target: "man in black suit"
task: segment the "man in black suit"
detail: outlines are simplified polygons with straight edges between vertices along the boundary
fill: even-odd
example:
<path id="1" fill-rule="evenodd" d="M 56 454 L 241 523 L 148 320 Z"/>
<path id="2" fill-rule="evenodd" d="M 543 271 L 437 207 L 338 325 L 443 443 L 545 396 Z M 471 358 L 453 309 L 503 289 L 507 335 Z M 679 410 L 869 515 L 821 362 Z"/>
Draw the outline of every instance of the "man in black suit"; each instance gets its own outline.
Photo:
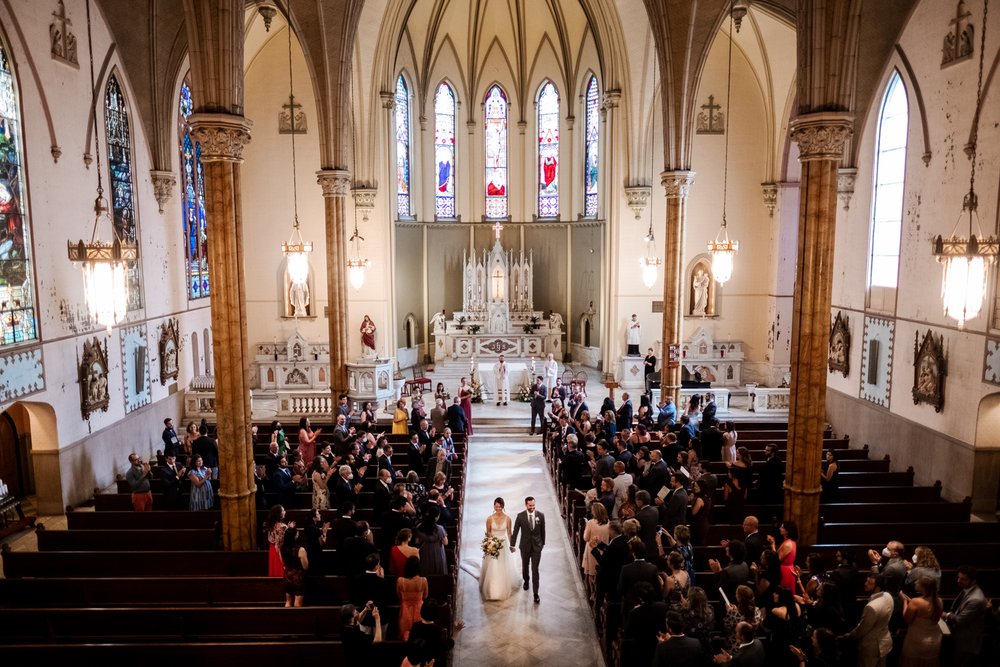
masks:
<path id="1" fill-rule="evenodd" d="M 715 575 L 714 587 L 722 589 L 730 600 L 736 600 L 736 588 L 740 585 L 748 583 L 751 577 L 751 572 L 749 566 L 746 562 L 746 549 L 744 543 L 739 540 L 730 540 L 725 547 L 726 553 L 730 561 L 728 565 L 724 567 L 714 558 L 708 561 L 709 568 Z"/>
<path id="2" fill-rule="evenodd" d="M 353 517 L 355 510 L 355 505 L 350 502 L 345 502 L 339 506 L 338 517 L 332 521 L 327 541 L 327 545 L 338 551 L 338 557 L 343 546 L 347 540 L 355 535 L 357 527 Z"/>
<path id="3" fill-rule="evenodd" d="M 401 496 L 395 496 L 390 503 L 390 509 L 381 516 L 380 524 L 381 528 L 381 537 L 379 547 L 384 559 L 388 560 L 390 552 L 399 531 L 404 528 L 413 529 L 412 520 L 403 512 L 403 508 L 406 504 L 406 499 Z"/>
<path id="4" fill-rule="evenodd" d="M 456 396 L 453 400 L 452 405 L 448 407 L 446 414 L 446 418 L 448 426 L 454 433 L 465 433 L 466 429 L 466 420 L 465 413 L 460 404 L 460 398 Z"/>
<path id="5" fill-rule="evenodd" d="M 402 479 L 402 474 L 400 471 L 396 471 L 392 464 L 392 460 L 393 450 L 391 444 L 385 443 L 382 447 L 382 455 L 378 457 L 377 461 L 379 470 L 388 470 L 391 480 Z"/>
<path id="6" fill-rule="evenodd" d="M 744 520 L 742 526 L 744 537 L 743 541 L 746 553 L 746 562 L 760 564 L 760 556 L 764 549 L 766 543 L 765 538 L 759 531 L 759 523 L 758 518 L 752 515 L 748 515 Z M 728 541 L 723 541 L 722 545 L 727 547 Z M 854 596 L 853 590 L 850 596 Z"/>
<path id="7" fill-rule="evenodd" d="M 715 656 L 714 662 L 717 664 L 730 665 L 730 667 L 765 667 L 765 650 L 761 641 L 755 638 L 755 632 L 753 626 L 744 621 L 737 623 L 735 630 L 737 645 L 731 653 L 725 650 Z"/>
<path id="8" fill-rule="evenodd" d="M 636 495 L 636 505 L 638 510 L 635 517 L 640 523 L 640 527 L 639 536 L 646 549 L 646 553 L 656 557 L 658 554 L 656 535 L 659 522 L 659 513 L 655 507 L 651 505 L 649 492 L 644 491 L 639 491 Z"/>
<path id="9" fill-rule="evenodd" d="M 278 451 L 279 447 L 277 441 L 272 441 L 269 445 L 269 450 L 267 454 L 265 454 L 264 463 L 268 479 L 271 479 L 279 467 L 281 456 Z"/>
<path id="10" fill-rule="evenodd" d="M 372 541 L 372 537 L 368 521 L 357 521 L 355 530 L 355 534 L 345 540 L 342 547 L 338 548 L 336 562 L 339 575 L 353 577 L 365 571 L 365 563 L 368 556 L 378 554 L 378 549 Z"/>
<path id="11" fill-rule="evenodd" d="M 706 396 L 706 403 L 702 410 L 701 423 L 702 431 L 710 426 L 717 424 L 716 416 L 717 410 L 717 405 L 715 402 L 715 395 L 709 392 Z"/>
<path id="12" fill-rule="evenodd" d="M 353 480 L 354 475 L 350 466 L 346 464 L 339 466 L 336 477 L 333 481 L 333 487 L 331 490 L 337 505 L 350 502 L 356 504 L 358 499 L 358 492 L 361 487 L 361 483 L 355 484 Z"/>
<path id="13" fill-rule="evenodd" d="M 635 586 L 641 582 L 645 582 L 654 587 L 659 586 L 658 570 L 654 564 L 646 560 L 646 546 L 638 540 L 630 542 L 629 546 L 633 561 L 623 566 L 619 577 L 618 592 L 622 599 L 622 611 L 623 617 L 627 617 L 628 613 L 642 601 L 634 590 Z"/>
<path id="14" fill-rule="evenodd" d="M 643 471 L 639 486 L 648 493 L 651 497 L 659 493 L 660 489 L 668 483 L 669 469 L 667 464 L 662 458 L 662 454 L 659 449 L 650 451 L 650 465 L 648 469 Z"/>
<path id="15" fill-rule="evenodd" d="M 208 437 L 208 429 L 206 424 L 199 427 L 199 436 L 192 445 L 192 449 L 193 455 L 202 457 L 204 467 L 212 470 L 212 479 L 218 479 L 219 463 L 218 445 L 214 438 Z"/>
<path id="16" fill-rule="evenodd" d="M 665 619 L 669 609 L 668 604 L 657 598 L 656 589 L 644 580 L 633 585 L 633 593 L 640 603 L 630 610 L 623 609 L 626 613 L 623 635 L 628 642 L 622 644 L 623 653 L 621 665 L 648 665 L 652 662 L 657 642 L 657 635 L 665 626 Z"/>
<path id="17" fill-rule="evenodd" d="M 186 470 L 183 465 L 177 465 L 175 454 L 167 454 L 165 457 L 165 463 L 160 469 L 160 475 L 163 481 L 163 493 L 165 504 L 168 509 L 183 509 L 180 503 L 180 486 L 185 474 Z"/>
<path id="18" fill-rule="evenodd" d="M 552 437 L 551 442 L 553 447 L 560 448 L 564 446 L 567 441 L 568 436 L 577 432 L 570 419 L 565 414 L 559 418 L 559 422 L 555 432 Z"/>
<path id="19" fill-rule="evenodd" d="M 572 414 L 572 420 L 574 423 L 578 423 L 583 412 L 589 412 L 589 409 L 585 401 L 582 393 L 577 393 L 575 397 L 576 401 L 576 406 Z"/>
<path id="20" fill-rule="evenodd" d="M 670 473 L 669 483 L 673 490 L 666 502 L 662 513 L 661 522 L 667 532 L 672 534 L 676 525 L 687 524 L 687 513 L 689 501 L 689 496 L 684 485 L 685 481 L 683 473 Z"/>
<path id="21" fill-rule="evenodd" d="M 603 547 L 599 543 L 595 557 L 598 565 L 596 578 L 597 596 L 598 605 L 606 598 L 613 603 L 619 601 L 618 590 L 618 584 L 623 566 L 631 561 L 632 557 L 626 539 L 622 533 L 622 528 L 620 520 L 612 520 L 609 524 L 609 543 Z"/>
<path id="22" fill-rule="evenodd" d="M 606 441 L 602 440 L 596 443 L 596 457 L 590 463 L 592 481 L 595 488 L 599 488 L 601 480 L 607 477 L 614 477 L 614 471 L 613 467 L 615 460 L 610 454 L 608 449 L 608 445 Z"/>
<path id="23" fill-rule="evenodd" d="M 161 438 L 164 444 L 163 455 L 167 456 L 171 454 L 176 454 L 180 448 L 180 443 L 170 417 L 163 420 L 164 425 L 164 429 L 161 435 Z"/>
<path id="24" fill-rule="evenodd" d="M 703 421 L 700 436 L 703 459 L 708 462 L 717 462 L 722 460 L 722 450 L 724 443 L 723 433 L 718 429 L 718 424 L 714 422 L 709 426 Z"/>
<path id="25" fill-rule="evenodd" d="M 572 488 L 578 488 L 583 477 L 585 468 L 587 464 L 585 455 L 577 448 L 578 438 L 576 434 L 568 434 L 566 441 L 566 451 L 563 455 L 560 464 L 560 482 Z"/>
<path id="26" fill-rule="evenodd" d="M 765 460 L 764 467 L 758 478 L 758 502 L 762 504 L 777 504 L 782 502 L 784 493 L 783 486 L 785 466 L 783 461 L 779 458 L 777 444 L 769 443 L 765 448 Z"/>
<path id="27" fill-rule="evenodd" d="M 617 409 L 616 420 L 617 431 L 621 431 L 631 428 L 633 416 L 633 406 L 629 395 L 626 391 L 622 396 L 623 404 Z"/>
<path id="28" fill-rule="evenodd" d="M 684 636 L 684 619 L 678 612 L 670 612 L 667 616 L 667 627 L 668 633 L 659 635 L 659 643 L 656 649 L 653 663 L 653 667 L 703 667 L 705 657 L 701 642 L 694 638 Z"/>
<path id="29" fill-rule="evenodd" d="M 387 609 L 395 597 L 395 592 L 386 580 L 377 554 L 371 554 L 366 557 L 365 564 L 365 572 L 354 577 L 350 583 L 351 601 L 357 606 L 362 607 L 369 601 L 374 602 L 375 606 L 381 609 Z M 361 624 L 374 628 L 373 618 L 369 615 L 361 620 Z"/>
<path id="30" fill-rule="evenodd" d="M 531 389 L 531 424 L 529 434 L 534 436 L 536 417 L 539 423 L 539 431 L 544 434 L 545 426 L 545 414 L 547 390 L 545 385 L 543 384 L 541 376 L 537 376 L 534 384 Z"/>
<path id="31" fill-rule="evenodd" d="M 426 445 L 422 444 L 418 433 L 414 433 L 410 436 L 410 440 L 406 450 L 409 469 L 417 472 L 418 476 L 423 476 L 424 470 L 424 454 L 428 449 L 430 445 Z"/>
<path id="32" fill-rule="evenodd" d="M 527 591 L 529 584 L 529 563 L 531 568 L 531 576 L 530 580 L 533 586 L 534 600 L 536 604 L 540 602 L 539 594 L 539 566 L 542 550 L 545 544 L 545 525 L 543 513 L 536 511 L 536 500 L 530 496 L 525 499 L 525 510 L 518 514 L 514 524 L 511 542 L 517 543 L 521 554 L 522 564 L 523 588 Z M 515 551 L 512 545 L 511 552 Z M 521 538 L 518 543 L 519 533 Z"/>
<path id="33" fill-rule="evenodd" d="M 337 417 L 337 424 L 333 431 L 333 450 L 340 457 L 345 458 L 350 451 L 353 444 L 357 438 L 356 432 L 354 427 L 347 424 L 347 417 L 340 413 Z"/>
<path id="34" fill-rule="evenodd" d="M 373 502 L 374 516 L 381 516 L 384 512 L 388 510 L 392 496 L 392 487 L 393 481 L 389 469 L 379 469 L 378 478 L 374 488 L 374 500 Z"/>
<path id="35" fill-rule="evenodd" d="M 278 495 L 278 499 L 280 504 L 287 509 L 291 509 L 296 507 L 296 484 L 301 480 L 301 476 L 294 473 L 288 466 L 286 457 L 282 457 L 279 462 L 279 467 L 272 477 L 272 486 Z"/>

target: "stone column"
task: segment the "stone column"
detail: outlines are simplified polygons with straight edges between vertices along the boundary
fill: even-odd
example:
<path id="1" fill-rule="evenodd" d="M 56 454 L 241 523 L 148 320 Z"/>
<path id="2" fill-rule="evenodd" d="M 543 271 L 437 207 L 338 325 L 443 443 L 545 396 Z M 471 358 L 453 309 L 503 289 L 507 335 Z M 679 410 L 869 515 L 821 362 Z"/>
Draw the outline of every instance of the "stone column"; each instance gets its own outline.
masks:
<path id="1" fill-rule="evenodd" d="M 823 433 L 826 423 L 826 395 L 834 246 L 838 196 L 838 172 L 845 143 L 852 134 L 853 117 L 848 113 L 826 112 L 802 115 L 792 123 L 791 135 L 798 145 L 802 169 L 800 195 L 796 276 L 793 299 L 791 365 L 791 390 L 785 492 L 785 518 L 797 522 L 800 544 L 814 544 L 817 538 Z"/>
<path id="2" fill-rule="evenodd" d="M 243 551 L 256 549 L 257 523 L 255 509 L 250 397 L 249 349 L 247 335 L 240 181 L 240 168 L 244 146 L 249 142 L 251 122 L 242 116 L 222 113 L 197 113 L 190 116 L 193 138 L 201 144 L 205 175 L 204 191 L 211 281 L 211 317 L 214 342 L 215 394 L 219 456 L 223 546 L 226 550 Z"/>
<path id="3" fill-rule="evenodd" d="M 351 189 L 350 173 L 341 169 L 325 169 L 317 172 L 317 181 L 321 187 L 325 203 L 325 219 L 327 258 L 328 310 L 330 357 L 330 384 L 335 406 L 338 395 L 347 391 L 348 334 L 347 285 L 346 261 L 347 256 L 346 213 L 346 197 Z"/>
<path id="4" fill-rule="evenodd" d="M 663 264 L 663 285 L 662 354 L 660 379 L 661 385 L 661 397 L 673 396 L 679 416 L 682 412 L 679 397 L 681 367 L 669 368 L 669 344 L 681 344 L 684 302 L 684 279 L 682 266 L 686 220 L 686 203 L 690 188 L 694 180 L 695 172 L 686 170 L 675 171 L 665 171 L 661 173 L 661 182 L 666 191 L 667 215 Z"/>

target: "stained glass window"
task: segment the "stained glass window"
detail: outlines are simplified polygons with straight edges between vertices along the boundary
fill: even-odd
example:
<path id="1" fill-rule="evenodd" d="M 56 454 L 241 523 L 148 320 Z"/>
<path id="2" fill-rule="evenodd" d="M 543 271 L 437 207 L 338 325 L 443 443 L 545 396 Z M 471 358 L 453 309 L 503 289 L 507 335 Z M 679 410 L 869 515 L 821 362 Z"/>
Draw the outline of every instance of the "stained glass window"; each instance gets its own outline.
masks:
<path id="1" fill-rule="evenodd" d="M 598 82 L 596 76 L 591 76 L 586 89 L 585 104 L 585 192 L 584 213 L 585 217 L 596 218 L 598 211 L 598 172 L 599 102 Z"/>
<path id="2" fill-rule="evenodd" d="M 559 161 L 559 96 L 553 82 L 546 82 L 542 87 L 538 99 L 537 109 L 538 119 L 538 217 L 559 217 L 558 171 Z"/>
<path id="3" fill-rule="evenodd" d="M 106 128 L 110 177 L 110 200 L 116 234 L 125 242 L 133 243 L 137 242 L 137 225 L 135 216 L 130 129 L 126 102 L 119 83 L 115 75 L 111 75 L 106 90 L 105 124 Z M 128 310 L 135 310 L 142 307 L 140 272 L 138 259 L 127 262 L 126 275 L 129 289 L 128 298 Z"/>
<path id="4" fill-rule="evenodd" d="M 210 296 L 210 287 L 207 248 L 207 228 L 204 197 L 204 173 L 201 158 L 201 144 L 192 140 L 190 132 L 191 128 L 187 120 L 193 111 L 193 102 L 188 81 L 184 80 L 180 92 L 178 126 L 180 147 L 181 199 L 188 297 L 192 299 L 198 299 Z"/>
<path id="5" fill-rule="evenodd" d="M 396 165 L 397 179 L 397 200 L 399 217 L 411 217 L 410 158 L 410 118 L 408 88 L 401 74 L 397 80 L 395 98 Z"/>
<path id="6" fill-rule="evenodd" d="M 897 284 L 902 217 L 908 121 L 908 107 L 905 87 L 898 73 L 894 72 L 887 87 L 881 109 L 876 144 L 875 184 L 872 211 L 871 246 L 869 286 L 895 288 Z"/>
<path id="7" fill-rule="evenodd" d="M 487 92 L 484 105 L 485 125 L 485 142 L 486 218 L 506 218 L 508 214 L 507 123 L 508 111 L 506 94 L 498 85 L 494 85 Z"/>
<path id="8" fill-rule="evenodd" d="M 19 105 L 14 86 L 14 80 L 5 47 L 0 43 L 0 347 L 38 339 L 33 289 L 28 218 L 22 191 L 23 186 L 21 134 Z"/>
<path id="9" fill-rule="evenodd" d="M 456 214 L 455 187 L 455 126 L 456 102 L 454 93 L 448 83 L 442 82 L 438 87 L 435 97 L 435 156 L 436 172 L 435 209 L 437 218 L 454 218 Z"/>

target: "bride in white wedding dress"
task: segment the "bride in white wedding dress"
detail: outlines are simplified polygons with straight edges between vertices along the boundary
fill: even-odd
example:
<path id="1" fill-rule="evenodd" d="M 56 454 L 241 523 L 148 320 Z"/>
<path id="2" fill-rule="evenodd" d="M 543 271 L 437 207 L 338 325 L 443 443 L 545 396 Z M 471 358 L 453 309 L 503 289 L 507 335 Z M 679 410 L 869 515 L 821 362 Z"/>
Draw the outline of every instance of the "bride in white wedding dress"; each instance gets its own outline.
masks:
<path id="1" fill-rule="evenodd" d="M 486 518 L 486 533 L 499 539 L 502 544 L 497 559 L 484 554 L 480 574 L 480 592 L 483 600 L 506 600 L 519 585 L 520 579 L 514 552 L 511 548 L 512 519 L 504 511 L 504 500 L 498 497 L 494 503 L 494 513 Z"/>

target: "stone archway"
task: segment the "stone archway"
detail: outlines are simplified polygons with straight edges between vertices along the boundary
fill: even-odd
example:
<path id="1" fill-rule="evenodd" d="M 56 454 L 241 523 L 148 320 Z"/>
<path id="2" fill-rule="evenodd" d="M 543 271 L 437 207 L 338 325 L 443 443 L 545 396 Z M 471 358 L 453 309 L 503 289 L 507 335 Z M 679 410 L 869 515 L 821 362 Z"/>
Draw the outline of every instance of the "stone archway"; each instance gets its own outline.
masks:
<path id="1" fill-rule="evenodd" d="M 55 410 L 49 405 L 35 402 L 16 402 L 7 408 L 0 418 L 6 421 L 16 434 L 17 442 L 11 444 L 18 449 L 10 453 L 14 456 L 21 496 L 35 494 L 39 514 L 63 514 L 64 505 L 62 477 L 58 452 L 58 435 Z M 5 481 L 13 489 L 11 482 Z"/>
<path id="2" fill-rule="evenodd" d="M 974 512 L 995 512 L 1000 504 L 1000 393 L 994 393 L 983 397 L 980 401 L 977 416 L 975 442 L 974 440 L 972 494 Z"/>

